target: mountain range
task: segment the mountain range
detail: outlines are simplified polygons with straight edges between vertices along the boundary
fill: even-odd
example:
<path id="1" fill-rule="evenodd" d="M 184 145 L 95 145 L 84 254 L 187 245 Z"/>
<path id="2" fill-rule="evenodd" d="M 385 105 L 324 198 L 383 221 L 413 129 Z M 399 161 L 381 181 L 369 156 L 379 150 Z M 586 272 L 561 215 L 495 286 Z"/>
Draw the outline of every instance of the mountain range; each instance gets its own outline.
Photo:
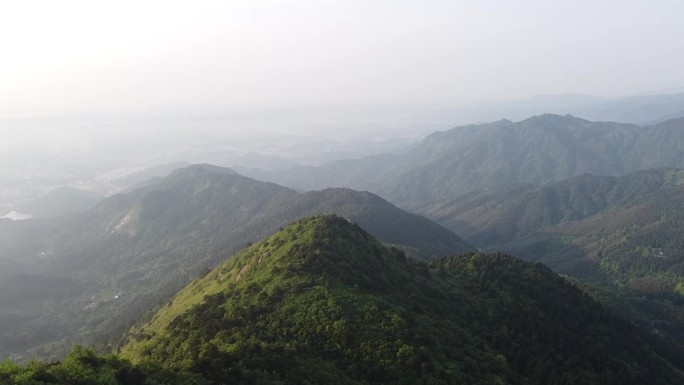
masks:
<path id="1" fill-rule="evenodd" d="M 158 182 L 108 198 L 84 213 L 53 218 L 20 221 L 0 220 L 0 269 L 4 276 L 0 284 L 0 321 L 4 327 L 0 342 L 5 354 L 42 346 L 41 350 L 32 350 L 28 354 L 48 354 L 54 351 L 62 352 L 74 342 L 104 345 L 115 343 L 124 329 L 143 314 L 170 296 L 193 277 L 211 268 L 234 252 L 297 219 L 321 213 L 335 213 L 363 226 L 384 242 L 403 249 L 416 258 L 452 254 L 472 249 L 452 232 L 422 217 L 401 210 L 373 194 L 344 189 L 330 189 L 299 194 L 288 188 L 243 177 L 228 169 L 207 165 L 195 165 L 177 171 Z"/>
<path id="2" fill-rule="evenodd" d="M 537 95 L 526 99 L 514 100 L 507 100 L 428 112 L 413 118 L 416 126 L 429 124 L 433 126 L 443 126 L 451 124 L 464 124 L 478 122 L 489 122 L 507 118 L 513 120 L 521 120 L 531 116 L 546 113 L 550 113 L 563 115 L 568 114 L 592 121 L 607 121 L 645 125 L 652 125 L 668 120 L 684 116 L 684 95 L 681 88 L 666 90 L 660 92 L 637 95 L 619 98 L 606 98 L 580 94 Z"/>
<path id="3" fill-rule="evenodd" d="M 571 116 L 547 114 L 516 122 L 506 120 L 490 123 L 457 127 L 447 131 L 434 133 L 401 152 L 351 160 L 332 162 L 320 167 L 300 167 L 278 172 L 253 172 L 254 177 L 301 189 L 318 189 L 323 187 L 338 186 L 371 191 L 404 208 L 408 208 L 455 198 L 464 193 L 498 185 L 523 183 L 542 184 L 584 174 L 617 176 L 640 170 L 659 167 L 684 167 L 684 153 L 680 150 L 684 139 L 684 118 L 670 120 L 651 126 L 641 126 L 608 122 L 593 122 Z"/>
<path id="4" fill-rule="evenodd" d="M 16 376 L 46 383 L 70 383 L 87 371 L 91 383 L 309 383 L 560 384 L 676 384 L 684 382 L 684 266 L 681 262 L 684 191 L 684 117 L 644 127 L 547 114 L 516 122 L 506 120 L 439 131 L 399 152 L 278 171 L 239 169 L 253 176 L 290 186 L 258 181 L 222 167 L 200 164 L 178 169 L 167 176 L 143 180 L 144 172 L 131 180 L 137 185 L 119 194 L 61 214 L 53 210 L 50 218 L 16 221 L 0 219 L 0 354 L 20 360 L 33 355 L 59 360 L 77 342 L 120 353 L 106 358 L 76 346 L 62 364 L 0 365 L 0 382 L 15 383 Z M 62 194 L 75 203 L 85 197 L 70 189 Z M 56 198 L 44 206 L 51 210 L 62 206 Z M 174 166 L 160 168 L 163 176 Z"/>
<path id="5" fill-rule="evenodd" d="M 645 327 L 680 342 L 684 341 L 684 304 L 680 301 L 684 286 L 680 264 L 681 237 L 677 232 L 683 222 L 678 207 L 682 205 L 680 168 L 684 167 L 684 118 L 670 120 L 651 126 L 589 121 L 575 117 L 546 114 L 517 122 L 505 121 L 465 126 L 433 134 L 402 152 L 342 162 L 334 162 L 322 167 L 297 168 L 284 172 L 260 175 L 286 185 L 303 188 L 334 184 L 373 191 L 399 206 L 426 216 L 459 234 L 476 247 L 491 251 L 502 250 L 524 259 L 543 262 L 557 271 L 602 288 L 603 292 L 594 294 L 613 304 L 623 315 Z"/>

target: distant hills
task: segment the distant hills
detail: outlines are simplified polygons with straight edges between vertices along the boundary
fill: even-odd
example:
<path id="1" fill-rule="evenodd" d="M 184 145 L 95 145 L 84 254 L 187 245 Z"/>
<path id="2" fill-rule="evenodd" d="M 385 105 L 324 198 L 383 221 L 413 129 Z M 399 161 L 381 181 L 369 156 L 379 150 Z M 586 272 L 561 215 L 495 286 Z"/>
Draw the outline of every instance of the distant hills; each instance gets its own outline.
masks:
<path id="1" fill-rule="evenodd" d="M 142 322 L 129 333 L 129 343 L 122 348 L 122 355 L 146 366 L 158 366 L 172 372 L 190 372 L 214 383 L 324 383 L 341 384 L 374 383 L 412 384 L 419 383 L 468 384 L 614 384 L 641 383 L 676 384 L 684 381 L 681 352 L 658 338 L 645 334 L 611 313 L 543 265 L 526 263 L 501 254 L 469 254 L 420 263 L 408 261 L 402 252 L 385 247 L 364 230 L 337 216 L 321 216 L 298 221 L 263 241 L 243 250 L 185 288 L 146 322 Z"/>
<path id="2" fill-rule="evenodd" d="M 19 274 L 0 282 L 0 301 L 3 305 L 0 320 L 6 327 L 0 344 L 6 351 L 22 351 L 42 344 L 44 350 L 34 350 L 28 354 L 45 354 L 65 348 L 78 341 L 103 345 L 113 343 L 128 325 L 154 306 L 167 298 L 191 278 L 212 267 L 232 253 L 299 218 L 322 213 L 334 213 L 366 227 L 381 240 L 405 250 L 416 258 L 450 254 L 471 250 L 469 246 L 452 232 L 420 216 L 404 212 L 373 194 L 343 189 L 332 189 L 301 194 L 287 188 L 237 175 L 232 170 L 209 165 L 195 165 L 174 172 L 159 182 L 108 198 L 87 212 L 66 217 L 20 221 L 0 220 L 0 271 L 11 268 Z M 44 346 L 48 341 L 62 341 L 57 346 Z M 20 341 L 32 341 L 28 346 Z"/>
<path id="3" fill-rule="evenodd" d="M 128 189 L 137 187 L 140 184 L 145 184 L 151 179 L 164 177 L 168 175 L 173 171 L 185 167 L 190 166 L 189 162 L 180 161 L 174 162 L 145 168 L 145 167 L 129 169 L 117 170 L 112 171 L 103 175 L 98 178 L 102 183 L 111 183 L 118 189 Z"/>
<path id="4" fill-rule="evenodd" d="M 680 150 L 684 140 L 684 118 L 666 121 L 652 126 L 639 127 L 635 125 L 606 122 L 591 122 L 580 118 L 547 114 L 516 122 L 505 120 L 492 123 L 464 126 L 433 134 L 401 153 L 380 155 L 357 160 L 338 161 L 319 167 L 301 167 L 274 173 L 254 173 L 255 177 L 265 178 L 287 186 L 304 189 L 318 189 L 324 186 L 342 186 L 371 191 L 402 207 L 408 208 L 455 198 L 464 193 L 492 186 L 522 183 L 543 184 L 587 173 L 598 175 L 621 175 L 643 169 L 658 167 L 684 167 L 684 153 Z"/>
<path id="5" fill-rule="evenodd" d="M 641 125 L 652 125 L 668 120 L 684 116 L 684 95 L 681 88 L 656 93 L 637 95 L 619 98 L 604 98 L 587 95 L 577 94 L 538 95 L 526 99 L 497 101 L 428 112 L 414 118 L 416 125 L 430 123 L 435 126 L 495 121 L 505 118 L 512 120 L 522 120 L 528 117 L 545 113 L 564 115 L 568 114 L 592 121 L 608 121 Z"/>

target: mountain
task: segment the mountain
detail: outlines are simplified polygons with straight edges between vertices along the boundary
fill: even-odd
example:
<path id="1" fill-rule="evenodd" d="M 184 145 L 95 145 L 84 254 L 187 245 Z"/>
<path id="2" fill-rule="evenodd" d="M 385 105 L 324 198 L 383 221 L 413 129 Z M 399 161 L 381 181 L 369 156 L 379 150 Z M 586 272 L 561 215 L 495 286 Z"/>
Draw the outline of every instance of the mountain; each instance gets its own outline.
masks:
<path id="1" fill-rule="evenodd" d="M 608 302 L 619 307 L 635 322 L 684 344 L 684 265 L 681 252 L 684 248 L 684 238 L 681 234 L 681 225 L 684 221 L 684 169 L 654 169 L 617 177 L 584 175 L 544 186 L 519 186 L 468 194 L 455 200 L 425 206 L 417 211 L 460 233 L 472 244 L 488 250 L 501 250 L 529 260 L 542 262 L 558 272 L 575 276 L 612 294 Z"/>
<path id="2" fill-rule="evenodd" d="M 454 384 L 632 384 L 645 383 L 672 384 L 684 382 L 682 353 L 657 337 L 647 335 L 611 313 L 543 265 L 523 262 L 501 254 L 468 254 L 438 259 L 427 263 L 409 261 L 401 251 L 387 248 L 359 227 L 335 215 L 301 219 L 258 244 L 247 247 L 180 291 L 176 296 L 148 320 L 130 330 L 128 344 L 121 348 L 122 356 L 134 362 L 198 374 L 213 383 L 322 383 L 345 384 L 372 383 L 414 384 L 419 383 Z"/>
<path id="3" fill-rule="evenodd" d="M 505 118 L 512 120 L 521 120 L 530 116 L 548 113 L 563 115 L 569 114 L 585 119 L 595 121 L 609 121 L 645 125 L 656 124 L 671 119 L 684 117 L 684 95 L 681 88 L 656 93 L 609 99 L 577 94 L 539 95 L 530 98 L 518 100 L 507 100 L 433 111 L 416 116 L 411 120 L 415 127 L 431 126 L 436 127 L 449 125 L 496 121 Z"/>
<path id="4" fill-rule="evenodd" d="M 497 121 L 503 119 L 516 120 L 523 120 L 531 116 L 549 113 L 562 115 L 569 114 L 575 115 L 576 112 L 618 101 L 613 99 L 607 99 L 588 95 L 567 93 L 568 94 L 558 94 L 538 95 L 523 99 L 511 100 L 503 100 L 445 109 L 430 111 L 416 116 L 412 119 L 415 126 L 419 127 L 427 125 L 446 127 L 476 123 Z M 628 121 L 618 120 L 623 122 L 634 123 Z"/>
<path id="5" fill-rule="evenodd" d="M 165 300 L 192 278 L 211 268 L 230 254 L 299 218 L 316 214 L 335 213 L 366 227 L 383 241 L 403 249 L 418 259 L 470 250 L 469 246 L 453 233 L 422 217 L 404 212 L 373 194 L 343 189 L 332 189 L 302 194 L 275 184 L 261 182 L 235 174 L 232 170 L 209 165 L 195 165 L 173 172 L 159 182 L 108 198 L 87 212 L 65 217 L 19 221 L 0 220 L 0 267 L 1 271 L 20 260 L 23 269 L 11 278 L 0 281 L 0 316 L 23 320 L 11 324 L 0 337 L 1 353 L 23 351 L 41 346 L 41 350 L 32 350 L 28 354 L 49 355 L 53 352 L 64 353 L 73 342 L 106 345 L 117 341 L 121 332 L 146 311 Z M 57 341 L 57 345 L 45 345 L 51 341 Z"/>
<path id="6" fill-rule="evenodd" d="M 523 183 L 542 184 L 588 173 L 596 175 L 622 175 L 643 169 L 658 167 L 684 167 L 684 155 L 680 150 L 684 144 L 684 118 L 672 120 L 652 126 L 640 127 L 635 125 L 606 122 L 591 122 L 580 118 L 547 114 L 516 122 L 505 120 L 486 124 L 463 126 L 430 135 L 417 144 L 400 153 L 381 155 L 355 160 L 333 162 L 321 167 L 304 167 L 276 173 L 263 173 L 255 176 L 296 188 L 311 189 L 333 186 L 341 186 L 371 191 L 402 207 L 406 208 L 453 199 L 464 193 L 494 186 Z"/>

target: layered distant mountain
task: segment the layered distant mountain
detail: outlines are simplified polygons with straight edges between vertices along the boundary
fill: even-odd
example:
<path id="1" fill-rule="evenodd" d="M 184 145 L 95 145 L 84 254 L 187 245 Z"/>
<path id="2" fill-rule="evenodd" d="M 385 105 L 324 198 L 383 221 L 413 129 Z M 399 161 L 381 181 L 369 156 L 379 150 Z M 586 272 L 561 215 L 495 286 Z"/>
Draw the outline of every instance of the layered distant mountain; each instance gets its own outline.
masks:
<path id="1" fill-rule="evenodd" d="M 471 250 L 469 246 L 452 232 L 420 216 L 404 212 L 373 194 L 343 189 L 331 189 L 303 194 L 271 183 L 265 183 L 241 176 L 228 169 L 207 165 L 196 165 L 174 172 L 157 183 L 108 198 L 86 213 L 49 219 L 17 221 L 0 220 L 0 271 L 10 267 L 18 273 L 0 282 L 1 320 L 7 320 L 0 344 L 5 351 L 20 351 L 52 341 L 79 336 L 76 341 L 105 344 L 117 340 L 117 334 L 146 311 L 167 298 L 192 277 L 213 266 L 234 252 L 297 219 L 314 214 L 334 213 L 366 227 L 381 240 L 400 248 L 416 258 L 450 254 Z M 69 339 L 59 343 L 68 348 L 74 340 Z M 47 346 L 47 351 L 58 351 L 59 347 Z"/>
<path id="2" fill-rule="evenodd" d="M 580 118 L 547 114 L 516 122 L 506 120 L 485 124 L 464 126 L 430 135 L 417 144 L 400 153 L 380 155 L 363 159 L 333 162 L 320 167 L 302 167 L 280 172 L 253 174 L 295 188 L 307 189 L 340 186 L 371 191 L 403 207 L 411 207 L 455 198 L 462 194 L 488 187 L 521 183 L 542 184 L 588 173 L 596 175 L 622 175 L 639 170 L 657 167 L 684 167 L 684 118 L 672 120 L 646 127 L 608 122 L 591 122 Z"/>
<path id="3" fill-rule="evenodd" d="M 654 336 L 645 334 L 601 306 L 543 265 L 526 263 L 501 254 L 469 254 L 420 263 L 409 261 L 402 252 L 385 247 L 364 230 L 337 216 L 323 216 L 300 220 L 263 241 L 236 254 L 203 277 L 192 282 L 150 318 L 132 329 L 121 355 L 147 367 L 159 367 L 172 372 L 188 372 L 214 383 L 313 383 L 354 384 L 381 383 L 404 384 L 432 383 L 447 384 L 636 384 L 640 383 L 677 384 L 684 382 L 682 352 Z"/>
<path id="4" fill-rule="evenodd" d="M 610 99 L 578 94 L 537 95 L 527 99 L 498 101 L 455 108 L 432 111 L 416 116 L 413 120 L 417 127 L 428 125 L 439 126 L 480 122 L 489 122 L 506 118 L 512 120 L 521 120 L 530 116 L 548 113 L 563 115 L 568 114 L 592 121 L 607 121 L 645 125 L 649 125 L 684 116 L 684 94 L 681 89 L 672 89 L 667 93 L 657 93 Z"/>

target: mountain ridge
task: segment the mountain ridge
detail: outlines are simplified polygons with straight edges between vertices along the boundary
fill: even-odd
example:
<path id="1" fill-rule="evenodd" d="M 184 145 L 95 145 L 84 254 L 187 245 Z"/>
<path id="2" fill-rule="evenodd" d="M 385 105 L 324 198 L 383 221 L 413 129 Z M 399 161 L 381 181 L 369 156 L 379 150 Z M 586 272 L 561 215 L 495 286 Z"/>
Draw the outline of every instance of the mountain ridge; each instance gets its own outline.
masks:
<path id="1" fill-rule="evenodd" d="M 421 141 L 398 153 L 341 162 L 334 162 L 319 167 L 297 168 L 275 173 L 260 173 L 254 177 L 268 179 L 287 186 L 304 189 L 338 186 L 371 191 L 402 207 L 411 209 L 416 206 L 455 198 L 460 195 L 474 190 L 506 184 L 525 183 L 544 184 L 587 173 L 598 175 L 621 175 L 639 170 L 660 167 L 684 167 L 684 155 L 678 150 L 684 142 L 684 119 L 674 119 L 651 126 L 642 127 L 631 124 L 607 122 L 593 122 L 567 115 L 544 114 L 516 122 L 504 120 L 491 123 L 462 126 L 429 135 Z"/>

